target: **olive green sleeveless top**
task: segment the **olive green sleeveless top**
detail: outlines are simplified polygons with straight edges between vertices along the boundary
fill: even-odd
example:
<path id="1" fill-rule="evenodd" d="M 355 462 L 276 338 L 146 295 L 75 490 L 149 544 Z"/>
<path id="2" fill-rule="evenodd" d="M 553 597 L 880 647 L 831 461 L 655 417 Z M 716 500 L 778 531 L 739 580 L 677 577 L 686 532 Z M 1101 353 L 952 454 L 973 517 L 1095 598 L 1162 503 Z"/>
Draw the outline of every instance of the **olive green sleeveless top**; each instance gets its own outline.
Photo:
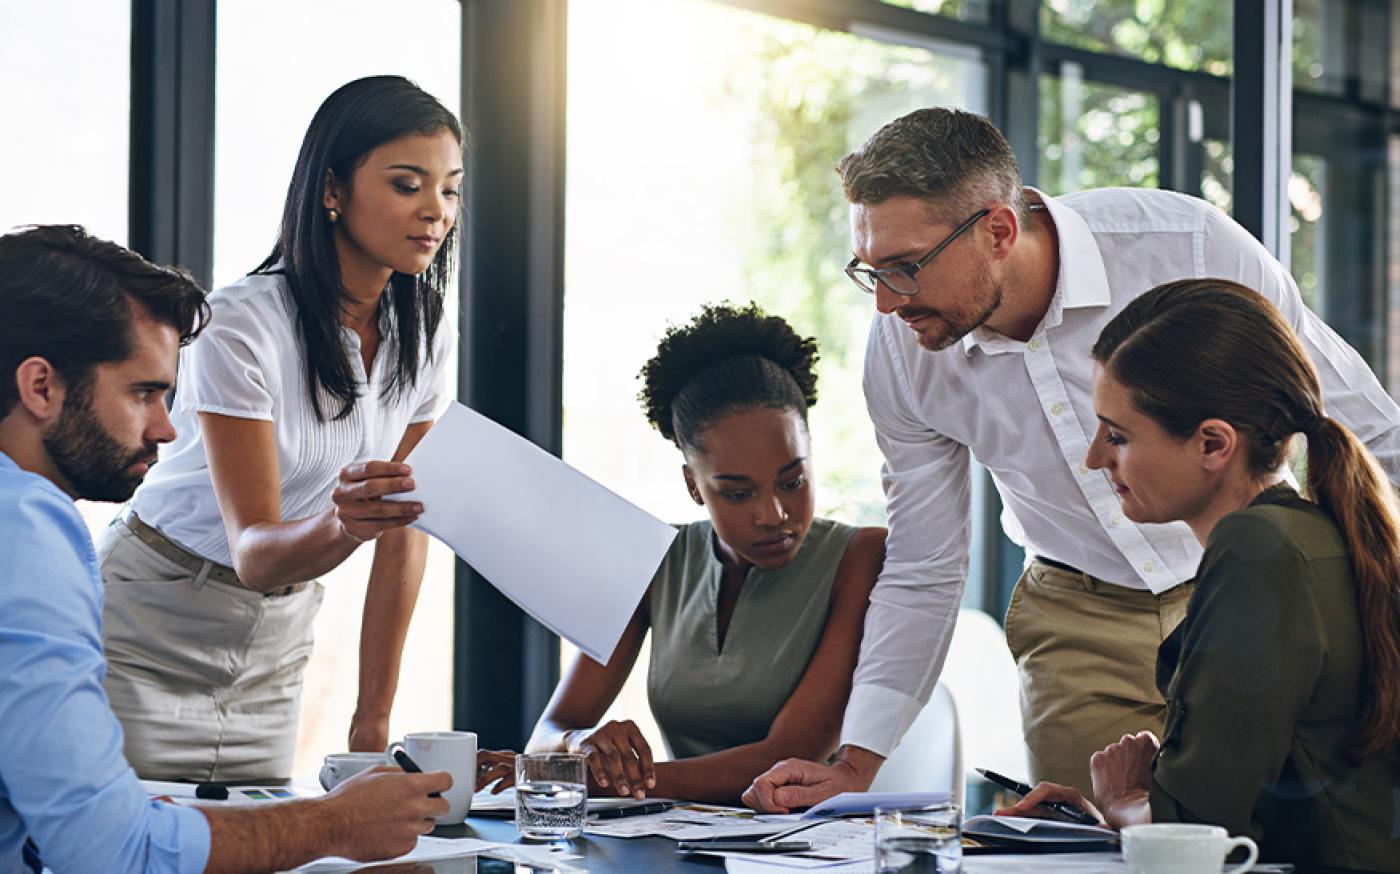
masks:
<path id="1" fill-rule="evenodd" d="M 652 637 L 648 684 L 650 706 L 673 757 L 688 758 L 762 740 L 803 675 L 827 624 L 835 575 L 856 528 L 824 519 L 815 519 L 794 561 L 779 570 L 750 569 L 729 623 L 722 652 L 717 645 L 717 611 L 722 572 L 709 519 L 683 525 L 651 583 L 649 599 Z"/>

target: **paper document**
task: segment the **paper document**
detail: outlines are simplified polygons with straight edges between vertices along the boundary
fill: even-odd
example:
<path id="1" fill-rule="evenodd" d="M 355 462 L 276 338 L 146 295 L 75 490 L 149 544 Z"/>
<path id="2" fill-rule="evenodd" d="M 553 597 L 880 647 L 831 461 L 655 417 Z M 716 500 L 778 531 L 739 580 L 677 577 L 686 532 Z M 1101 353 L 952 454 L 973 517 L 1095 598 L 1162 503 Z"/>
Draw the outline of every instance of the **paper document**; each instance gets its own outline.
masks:
<path id="1" fill-rule="evenodd" d="M 1066 822 L 1024 817 L 983 815 L 969 818 L 963 823 L 963 834 L 974 838 L 983 837 L 1006 841 L 1033 843 L 1056 843 L 1094 841 L 1117 841 L 1118 833 L 1112 829 Z"/>
<path id="2" fill-rule="evenodd" d="M 420 501 L 425 509 L 415 526 L 441 540 L 525 612 L 599 662 L 606 664 L 677 531 L 671 526 L 645 512 L 538 447 L 469 408 L 454 402 L 407 458 L 418 489 L 393 499 Z"/>
<path id="3" fill-rule="evenodd" d="M 876 808 L 909 808 L 948 803 L 952 801 L 950 793 L 944 792 L 845 792 L 832 797 L 814 806 L 802 814 L 802 818 L 813 818 L 873 814 Z"/>
<path id="4" fill-rule="evenodd" d="M 375 864 L 384 864 L 404 862 L 424 862 L 482 854 L 487 851 L 511 846 L 506 844 L 470 839 L 450 839 L 425 836 L 419 838 L 417 846 L 407 854 Z M 337 857 L 326 857 L 293 869 L 300 874 L 318 874 L 359 869 L 371 864 Z"/>
<path id="5" fill-rule="evenodd" d="M 622 838 L 658 836 L 676 840 L 702 840 L 762 836 L 784 830 L 791 826 L 787 821 L 772 822 L 748 809 L 695 803 L 680 803 L 670 810 L 655 814 L 591 821 L 585 827 L 585 833 Z"/>

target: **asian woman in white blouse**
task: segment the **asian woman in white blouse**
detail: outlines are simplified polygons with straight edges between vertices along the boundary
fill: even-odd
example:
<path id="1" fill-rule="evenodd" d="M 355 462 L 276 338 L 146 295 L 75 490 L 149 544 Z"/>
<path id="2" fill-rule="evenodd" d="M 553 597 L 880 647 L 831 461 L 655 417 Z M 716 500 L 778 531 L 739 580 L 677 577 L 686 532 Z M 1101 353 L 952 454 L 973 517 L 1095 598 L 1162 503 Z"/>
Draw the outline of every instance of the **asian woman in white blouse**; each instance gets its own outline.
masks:
<path id="1" fill-rule="evenodd" d="M 422 506 L 392 498 L 414 487 L 410 469 L 401 463 L 443 408 L 453 332 L 443 322 L 444 288 L 453 270 L 463 159 L 461 125 L 438 101 L 404 78 L 383 76 L 352 81 L 329 96 L 314 116 L 301 147 L 273 253 L 249 276 L 210 295 L 213 317 L 206 332 L 182 353 L 173 415 L 179 434 L 98 548 L 105 593 L 106 690 L 125 731 L 126 756 L 144 779 L 265 781 L 290 775 L 302 679 L 323 588 L 316 580 L 369 541 L 376 541 L 361 634 L 359 699 L 351 727 L 351 748 L 383 750 L 404 635 L 422 581 L 426 537 L 407 528 Z"/>

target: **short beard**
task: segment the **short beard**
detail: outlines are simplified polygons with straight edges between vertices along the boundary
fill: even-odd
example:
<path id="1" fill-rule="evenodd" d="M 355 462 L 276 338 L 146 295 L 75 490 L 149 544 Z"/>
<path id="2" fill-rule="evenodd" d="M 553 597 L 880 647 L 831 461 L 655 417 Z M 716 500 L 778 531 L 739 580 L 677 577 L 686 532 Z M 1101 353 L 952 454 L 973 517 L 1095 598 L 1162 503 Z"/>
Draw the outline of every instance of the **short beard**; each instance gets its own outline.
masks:
<path id="1" fill-rule="evenodd" d="M 157 443 L 146 444 L 138 451 L 132 452 L 102 427 L 92 407 L 93 386 L 90 381 L 76 385 L 68 397 L 58 420 L 43 438 L 43 444 L 56 471 L 76 498 L 106 502 L 124 502 L 132 496 L 144 477 L 130 472 L 131 466 L 153 459 L 157 452 Z"/>
<path id="2" fill-rule="evenodd" d="M 978 328 L 986 324 L 1001 305 L 1004 297 L 1004 289 L 1001 284 L 992 285 L 992 295 L 987 305 L 973 317 L 959 322 L 953 322 L 942 312 L 931 308 L 919 307 L 901 309 L 899 315 L 904 318 L 916 318 L 922 316 L 932 316 L 942 321 L 947 330 L 936 337 L 927 337 L 923 334 L 916 334 L 917 342 L 926 350 L 936 352 L 949 348 Z"/>

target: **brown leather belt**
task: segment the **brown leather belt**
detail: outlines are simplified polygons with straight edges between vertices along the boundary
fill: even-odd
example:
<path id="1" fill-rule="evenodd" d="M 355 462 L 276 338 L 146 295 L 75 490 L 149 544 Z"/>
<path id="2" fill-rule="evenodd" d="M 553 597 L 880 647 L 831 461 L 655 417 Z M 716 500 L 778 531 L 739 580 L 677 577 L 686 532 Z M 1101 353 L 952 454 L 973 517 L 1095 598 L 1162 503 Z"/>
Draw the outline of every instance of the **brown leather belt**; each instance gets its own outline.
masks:
<path id="1" fill-rule="evenodd" d="M 253 591 L 243 584 L 233 568 L 207 560 L 188 550 L 145 522 L 131 509 L 122 516 L 122 521 L 137 538 L 163 557 L 185 569 L 197 580 L 202 578 L 241 589 Z M 304 582 L 261 593 L 264 598 L 284 597 L 299 592 L 306 587 Z"/>

